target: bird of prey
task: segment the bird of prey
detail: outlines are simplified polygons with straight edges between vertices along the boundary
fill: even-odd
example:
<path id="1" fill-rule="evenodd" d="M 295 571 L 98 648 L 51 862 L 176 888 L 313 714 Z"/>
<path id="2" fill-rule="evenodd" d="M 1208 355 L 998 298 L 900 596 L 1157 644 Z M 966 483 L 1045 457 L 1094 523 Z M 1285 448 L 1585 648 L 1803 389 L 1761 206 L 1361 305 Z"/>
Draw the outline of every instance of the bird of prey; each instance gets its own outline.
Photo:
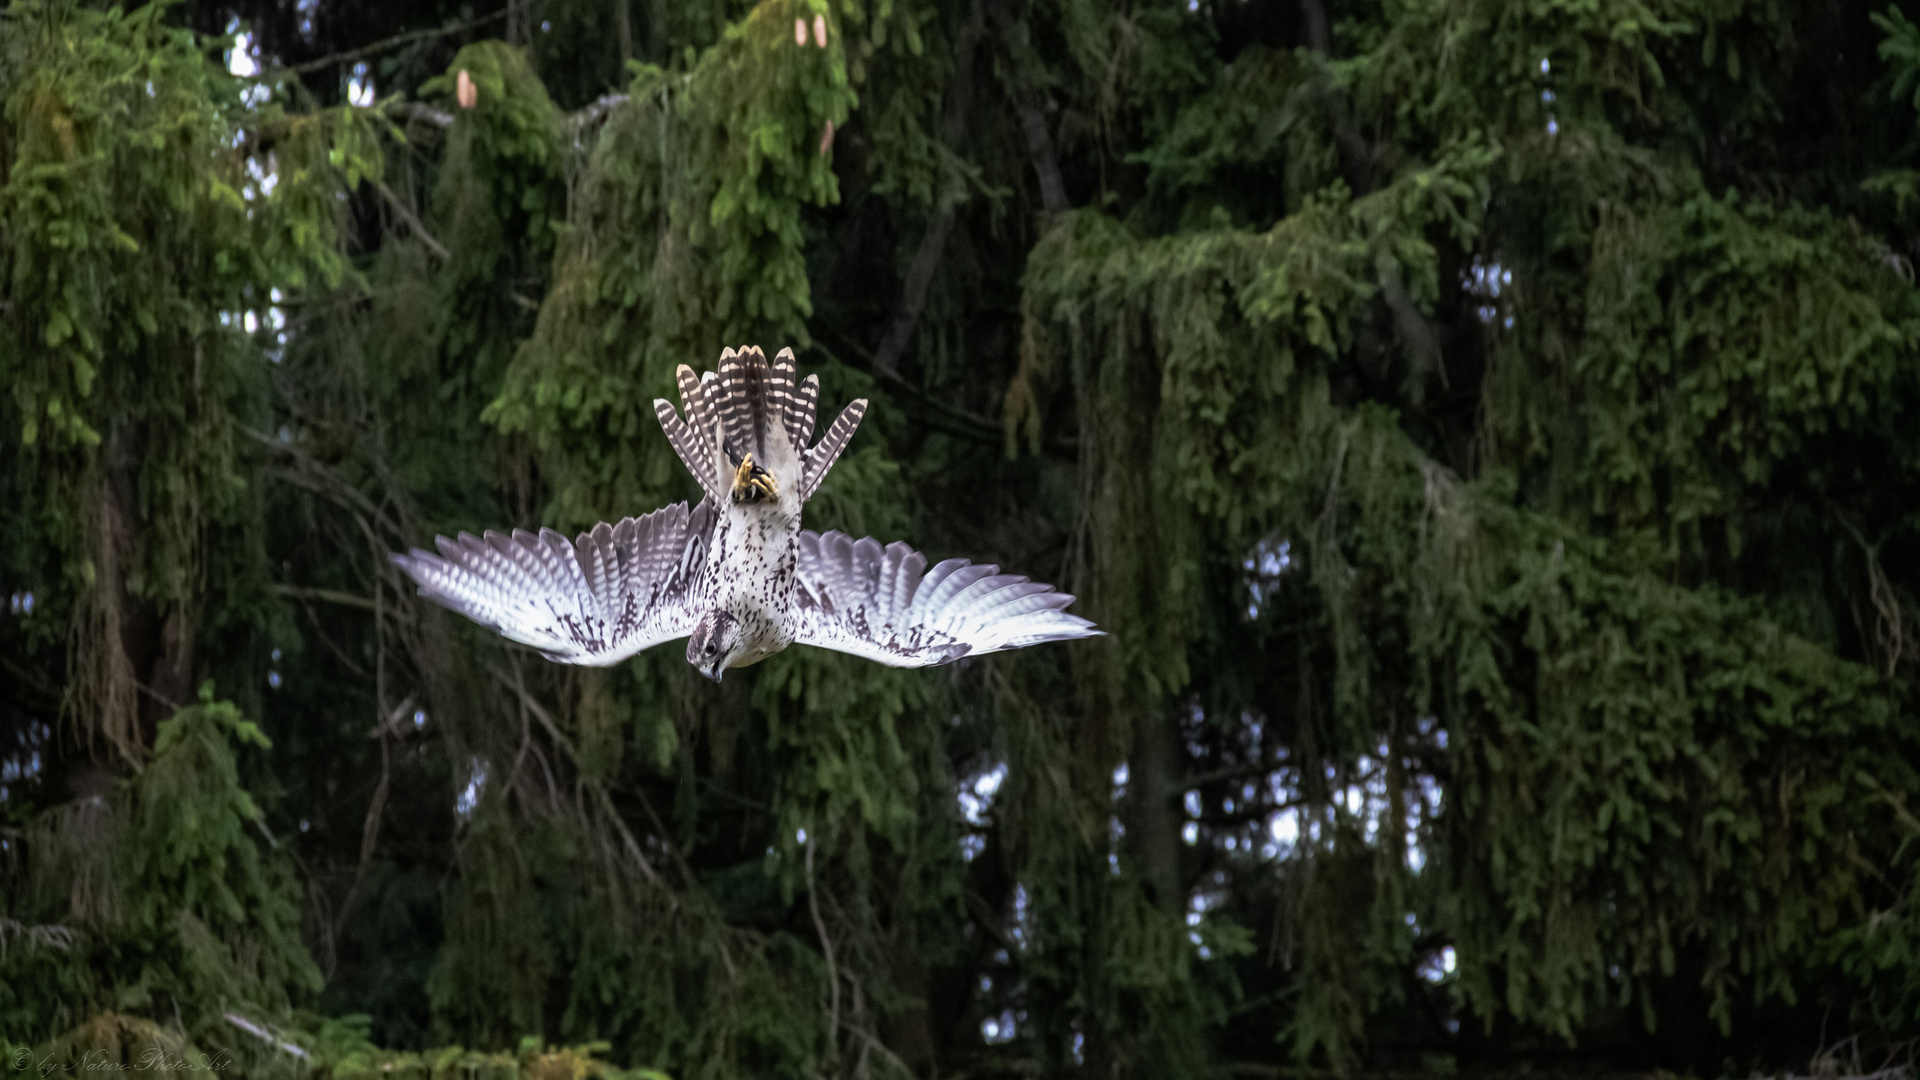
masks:
<path id="1" fill-rule="evenodd" d="M 655 400 L 656 415 L 674 449 L 706 494 L 691 510 L 684 502 L 582 533 L 572 541 L 550 529 L 436 538 L 439 555 L 419 549 L 391 556 L 429 598 L 561 663 L 607 667 L 663 642 L 688 636 L 687 660 L 716 683 L 727 669 L 748 666 L 797 643 L 837 650 L 898 667 L 928 666 L 1040 643 L 1099 635 L 1090 621 L 1064 611 L 1074 597 L 995 567 L 952 558 L 931 567 L 911 546 L 801 529 L 802 508 L 838 459 L 865 413 L 866 399 L 854 400 L 811 447 L 819 392 L 817 375 L 796 383 L 792 350 L 782 350 L 770 366 L 759 347 L 723 351 L 717 373 L 677 369 L 684 419 L 667 400 Z"/>

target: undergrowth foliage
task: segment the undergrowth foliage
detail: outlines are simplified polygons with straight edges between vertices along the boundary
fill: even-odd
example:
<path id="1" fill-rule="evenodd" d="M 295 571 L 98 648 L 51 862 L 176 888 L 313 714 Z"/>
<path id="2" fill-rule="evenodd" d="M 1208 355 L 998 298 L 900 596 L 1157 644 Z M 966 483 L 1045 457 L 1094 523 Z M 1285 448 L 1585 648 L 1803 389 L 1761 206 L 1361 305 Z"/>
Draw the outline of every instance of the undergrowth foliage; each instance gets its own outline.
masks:
<path id="1" fill-rule="evenodd" d="M 1920 1024 L 1920 772 L 1911 691 L 1920 646 L 1913 536 L 1920 30 L 1908 15 L 1775 0 L 1206 3 L 1161 0 L 790 0 L 512 5 L 435 24 L 321 4 L 236 18 L 214 0 L 125 8 L 33 0 L 0 16 L 0 526 L 0 1041 L 45 1067 L 203 1060 L 247 1075 L 593 1078 L 973 1075 L 1214 1076 L 1288 1068 L 1622 1067 L 1704 1071 L 1797 1067 L 1841 1037 L 1896 1046 Z M 666 646 L 606 672 L 552 666 L 414 597 L 385 555 L 464 528 L 586 528 L 697 495 L 651 415 L 676 370 L 742 344 L 795 348 L 828 407 L 871 396 L 869 421 L 808 510 L 808 523 L 1000 564 L 1071 589 L 1109 637 L 905 673 L 802 647 L 711 687 Z"/>

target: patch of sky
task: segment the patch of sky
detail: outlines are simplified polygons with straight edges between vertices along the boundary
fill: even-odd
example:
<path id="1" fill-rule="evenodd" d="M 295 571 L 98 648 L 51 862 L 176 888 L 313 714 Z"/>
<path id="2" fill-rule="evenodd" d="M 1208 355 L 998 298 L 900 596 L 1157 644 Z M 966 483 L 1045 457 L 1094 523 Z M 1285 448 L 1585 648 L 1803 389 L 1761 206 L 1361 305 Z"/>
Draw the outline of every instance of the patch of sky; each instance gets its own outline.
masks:
<path id="1" fill-rule="evenodd" d="M 1222 906 L 1227 896 L 1227 876 L 1223 871 L 1215 870 L 1207 880 L 1208 887 L 1197 888 L 1189 894 L 1186 917 L 1189 939 L 1202 959 L 1211 959 L 1211 952 L 1205 942 L 1201 928 L 1210 912 Z"/>
<path id="2" fill-rule="evenodd" d="M 245 161 L 245 167 L 249 180 L 243 187 L 241 192 L 244 199 L 251 201 L 260 196 L 271 196 L 277 186 L 278 178 L 276 161 L 273 154 L 268 154 L 264 164 L 258 156 L 249 156 Z"/>
<path id="3" fill-rule="evenodd" d="M 37 780 L 45 767 L 40 747 L 52 738 L 52 727 L 39 720 L 30 720 L 16 730 L 16 745 L 9 756 L 0 760 L 0 804 L 9 800 L 12 787 Z"/>
<path id="4" fill-rule="evenodd" d="M 243 29 L 239 19 L 235 18 L 228 22 L 227 33 L 232 39 L 232 46 L 226 52 L 225 58 L 228 71 L 236 77 L 249 80 L 257 78 L 262 73 L 255 46 L 254 34 Z M 241 89 L 241 98 L 243 106 L 249 109 L 257 108 L 271 97 L 271 89 L 262 82 L 250 82 Z"/>
<path id="5" fill-rule="evenodd" d="M 1416 969 L 1418 976 L 1429 983 L 1437 984 L 1444 981 L 1455 972 L 1457 960 L 1453 946 L 1445 946 L 1425 956 Z"/>
<path id="6" fill-rule="evenodd" d="M 374 80 L 367 63 L 363 61 L 354 65 L 347 79 L 346 96 L 349 103 L 355 107 L 362 108 L 371 107 L 375 101 L 375 87 Z"/>
<path id="7" fill-rule="evenodd" d="M 232 46 L 226 53 L 226 67 L 233 76 L 244 78 L 250 78 L 258 75 L 260 68 L 254 52 L 252 32 L 242 30 L 239 18 L 234 18 L 228 23 L 227 32 L 233 39 Z"/>
<path id="8" fill-rule="evenodd" d="M 1008 775 L 1005 762 L 991 761 L 962 780 L 956 788 L 956 802 L 962 818 L 970 830 L 990 828 L 993 801 Z M 960 845 L 962 860 L 970 862 L 985 850 L 986 838 L 977 832 L 967 831 L 961 836 Z"/>
<path id="9" fill-rule="evenodd" d="M 1293 564 L 1290 541 L 1273 534 L 1258 541 L 1243 561 L 1248 600 L 1245 612 L 1248 621 L 1256 621 L 1277 590 L 1282 576 Z"/>
<path id="10" fill-rule="evenodd" d="M 1462 285 L 1465 291 L 1482 302 L 1476 307 L 1476 315 L 1483 324 L 1492 323 L 1500 314 L 1498 302 L 1503 292 L 1512 282 L 1512 271 L 1496 261 L 1490 263 L 1477 255 L 1470 266 L 1462 272 Z"/>
<path id="11" fill-rule="evenodd" d="M 1007 774 L 1007 765 L 1003 762 L 994 762 L 964 780 L 956 794 L 957 802 L 962 816 L 971 826 L 984 827 L 988 825 L 994 797 L 1004 782 Z"/>

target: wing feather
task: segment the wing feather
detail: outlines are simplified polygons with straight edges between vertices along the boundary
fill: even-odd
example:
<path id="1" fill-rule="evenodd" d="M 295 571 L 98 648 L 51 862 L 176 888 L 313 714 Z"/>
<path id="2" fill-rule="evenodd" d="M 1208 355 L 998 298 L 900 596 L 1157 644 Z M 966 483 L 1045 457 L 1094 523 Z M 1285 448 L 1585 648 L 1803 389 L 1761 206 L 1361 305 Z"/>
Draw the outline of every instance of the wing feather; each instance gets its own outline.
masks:
<path id="1" fill-rule="evenodd" d="M 603 523 L 571 540 L 552 530 L 462 534 L 455 540 L 436 536 L 438 555 L 419 549 L 390 557 L 418 585 L 421 595 L 539 651 L 555 662 L 608 667 L 656 644 L 690 634 L 704 598 L 704 553 L 716 519 L 711 503 L 703 502 L 690 511 L 684 502 L 613 525 Z"/>
<path id="2" fill-rule="evenodd" d="M 926 563 L 925 557 L 901 541 L 887 547 L 886 567 L 889 586 L 885 611 L 888 622 L 898 622 L 909 615 L 914 594 L 922 578 Z"/>
<path id="3" fill-rule="evenodd" d="M 856 541 L 839 532 L 818 534 L 806 529 L 797 538 L 798 580 L 795 641 L 857 655 L 895 667 L 918 667 L 1045 642 L 1100 635 L 1091 622 L 1063 610 L 1074 598 L 1020 575 L 1001 575 L 993 565 L 976 566 L 962 559 L 944 560 L 928 572 L 925 556 L 899 541 L 883 548 L 872 537 Z"/>
<path id="4" fill-rule="evenodd" d="M 998 568 L 990 565 L 975 565 L 962 561 L 962 565 L 956 568 L 928 601 L 928 606 L 943 609 L 949 606 L 957 595 L 981 579 L 992 576 Z"/>

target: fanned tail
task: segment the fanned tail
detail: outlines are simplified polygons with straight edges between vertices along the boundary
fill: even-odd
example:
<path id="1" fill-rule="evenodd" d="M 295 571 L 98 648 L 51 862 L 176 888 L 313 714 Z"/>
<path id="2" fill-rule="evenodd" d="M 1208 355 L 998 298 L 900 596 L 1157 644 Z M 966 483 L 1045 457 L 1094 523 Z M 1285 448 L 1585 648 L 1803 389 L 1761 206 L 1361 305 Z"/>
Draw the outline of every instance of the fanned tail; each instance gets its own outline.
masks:
<path id="1" fill-rule="evenodd" d="M 770 366 L 760 348 L 724 349 L 717 370 L 698 375 L 684 364 L 676 371 L 683 407 L 678 413 L 665 399 L 655 399 L 656 414 L 675 451 L 714 503 L 723 505 L 734 482 L 733 469 L 750 453 L 760 464 L 785 457 L 787 448 L 777 444 L 783 437 L 799 460 L 798 493 L 803 502 L 813 494 L 846 447 L 866 410 L 866 399 L 855 400 L 836 419 L 817 446 L 807 447 L 816 427 L 819 386 L 817 375 L 796 382 L 796 362 L 791 349 L 783 349 Z"/>

